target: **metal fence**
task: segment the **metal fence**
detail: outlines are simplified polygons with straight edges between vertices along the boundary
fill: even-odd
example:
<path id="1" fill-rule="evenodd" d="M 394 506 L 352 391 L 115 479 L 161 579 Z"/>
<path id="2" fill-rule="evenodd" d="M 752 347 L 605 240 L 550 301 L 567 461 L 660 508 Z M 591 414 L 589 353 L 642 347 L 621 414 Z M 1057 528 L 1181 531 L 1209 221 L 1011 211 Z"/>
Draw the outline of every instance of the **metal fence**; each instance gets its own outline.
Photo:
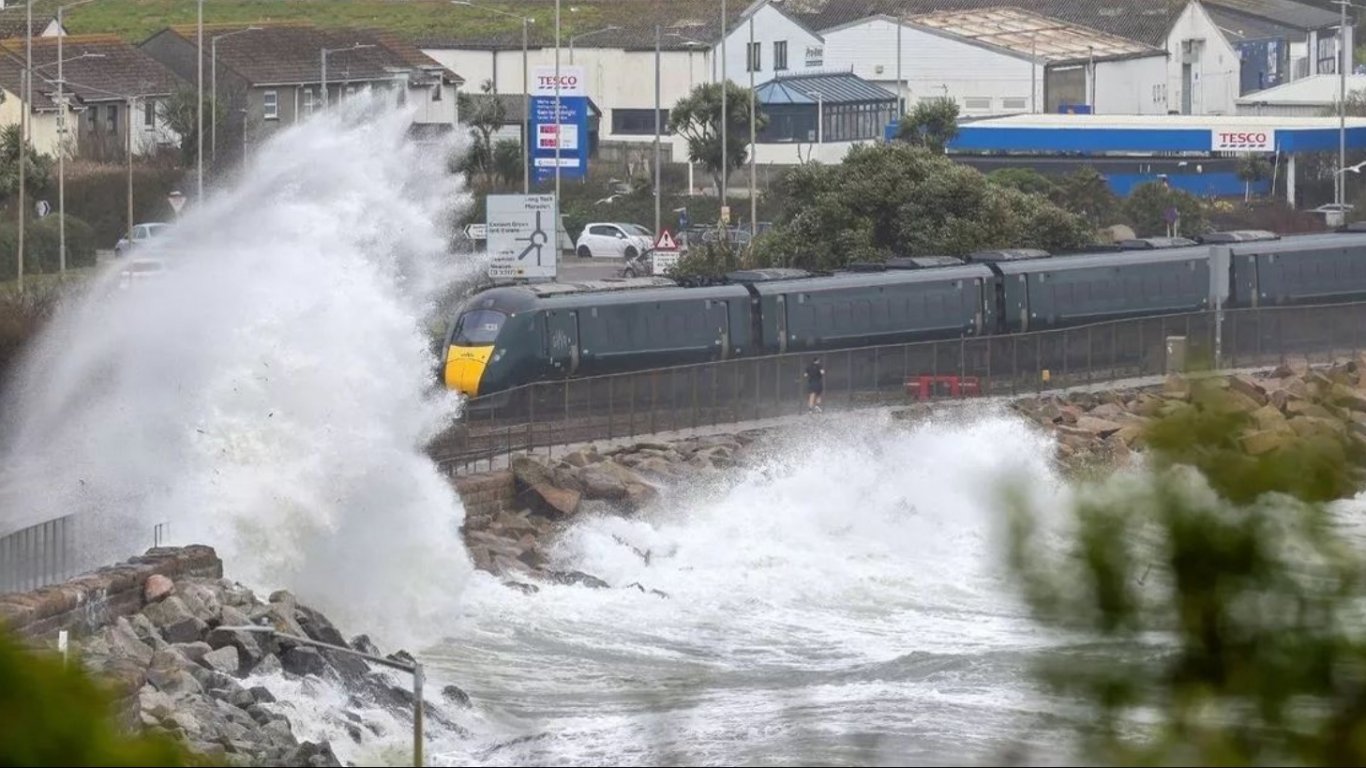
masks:
<path id="1" fill-rule="evenodd" d="M 1119 320 L 1063 329 L 993 337 L 970 337 L 843 350 L 798 353 L 537 383 L 470 401 L 461 422 L 432 444 L 430 454 L 450 472 L 490 468 L 507 456 L 553 446 L 761 420 L 801 413 L 805 408 L 804 366 L 818 353 L 826 370 L 824 400 L 826 409 L 896 404 L 948 393 L 954 377 L 969 394 L 1010 395 L 1164 374 L 1168 369 L 1168 338 L 1183 337 L 1188 360 L 1214 360 L 1216 328 L 1221 328 L 1218 350 L 1222 367 L 1234 368 L 1276 364 L 1291 354 L 1322 362 L 1361 350 L 1366 303 L 1347 304 L 1226 310 L 1220 320 L 1214 311 Z"/>
<path id="2" fill-rule="evenodd" d="M 18 530 L 0 539 L 0 594 L 34 589 L 72 577 L 76 565 L 75 546 L 75 517 L 68 515 Z"/>

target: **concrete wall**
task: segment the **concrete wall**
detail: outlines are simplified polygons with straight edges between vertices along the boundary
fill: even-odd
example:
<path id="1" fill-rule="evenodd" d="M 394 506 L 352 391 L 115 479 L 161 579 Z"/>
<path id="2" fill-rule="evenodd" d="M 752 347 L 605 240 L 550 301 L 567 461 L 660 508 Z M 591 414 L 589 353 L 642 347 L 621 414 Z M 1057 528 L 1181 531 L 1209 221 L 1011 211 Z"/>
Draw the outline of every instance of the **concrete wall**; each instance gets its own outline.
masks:
<path id="1" fill-rule="evenodd" d="M 1169 33 L 1166 46 L 1169 56 L 1167 62 L 1167 102 L 1169 110 L 1179 112 L 1183 110 L 1184 79 L 1183 74 L 1183 41 L 1201 39 L 1205 41 L 1196 59 L 1192 63 L 1192 75 L 1190 99 L 1190 114 L 1233 114 L 1235 101 L 1240 91 L 1241 61 L 1237 53 L 1199 3 L 1191 2 L 1177 19 Z"/>
<path id="2" fill-rule="evenodd" d="M 183 577 L 222 578 L 224 566 L 211 547 L 196 545 L 182 548 L 153 548 L 142 556 L 71 579 L 64 583 L 45 587 L 31 592 L 0 595 L 0 623 L 23 636 L 40 639 L 52 636 L 65 629 L 75 637 L 86 636 L 118 617 L 131 615 L 144 607 L 144 583 L 150 575 L 159 574 L 175 579 Z"/>
<path id="3" fill-rule="evenodd" d="M 1095 114 L 1166 114 L 1168 109 L 1167 94 L 1167 83 L 1168 63 L 1166 58 L 1161 56 L 1148 57 L 1096 63 L 1094 76 Z"/>

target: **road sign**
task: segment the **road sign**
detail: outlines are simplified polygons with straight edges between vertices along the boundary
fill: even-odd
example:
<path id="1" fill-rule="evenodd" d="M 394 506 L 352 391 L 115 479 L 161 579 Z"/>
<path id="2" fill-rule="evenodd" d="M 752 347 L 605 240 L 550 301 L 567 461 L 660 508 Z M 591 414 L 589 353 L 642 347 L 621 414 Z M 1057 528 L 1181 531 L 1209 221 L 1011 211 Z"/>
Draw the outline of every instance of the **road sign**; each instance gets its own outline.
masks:
<path id="1" fill-rule="evenodd" d="M 174 213 L 178 215 L 185 204 L 186 198 L 178 191 L 172 191 L 168 197 L 168 200 L 173 209 Z"/>
<path id="2" fill-rule="evenodd" d="M 680 253 L 676 251 L 652 251 L 652 257 L 651 270 L 653 275 L 658 276 L 667 276 L 667 271 L 677 264 L 680 259 Z"/>
<path id="3" fill-rule="evenodd" d="M 463 229 L 466 236 L 472 240 L 487 240 L 487 225 L 483 223 L 471 223 L 465 225 Z"/>
<path id="4" fill-rule="evenodd" d="M 661 232 L 654 245 L 655 251 L 677 251 L 678 247 L 676 241 L 668 230 L 664 228 Z"/>
<path id="5" fill-rule="evenodd" d="M 555 235 L 558 212 L 554 195 L 490 195 L 487 199 L 486 235 L 488 252 L 492 259 L 489 268 L 489 276 L 495 278 L 553 278 L 557 275 L 558 252 Z"/>
<path id="6" fill-rule="evenodd" d="M 51 205 L 45 200 L 39 200 L 35 206 L 37 215 L 40 218 L 46 217 L 51 211 Z"/>

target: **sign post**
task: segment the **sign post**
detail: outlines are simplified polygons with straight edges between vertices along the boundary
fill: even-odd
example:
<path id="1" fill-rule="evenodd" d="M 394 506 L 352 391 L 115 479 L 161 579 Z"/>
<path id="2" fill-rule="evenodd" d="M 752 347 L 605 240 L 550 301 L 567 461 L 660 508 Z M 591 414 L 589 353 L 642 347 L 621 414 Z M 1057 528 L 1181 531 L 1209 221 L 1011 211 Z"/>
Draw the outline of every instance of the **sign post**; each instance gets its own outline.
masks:
<path id="1" fill-rule="evenodd" d="M 463 226 L 463 231 L 467 238 L 476 241 L 482 241 L 487 240 L 487 223 L 470 223 Z"/>
<path id="2" fill-rule="evenodd" d="M 176 216 L 178 216 L 184 205 L 186 199 L 180 191 L 176 190 L 171 192 L 168 196 L 168 200 Z"/>
<path id="3" fill-rule="evenodd" d="M 676 265 L 680 257 L 678 246 L 675 239 L 668 229 L 662 229 L 654 245 L 652 257 L 652 275 L 663 276 Z"/>
<path id="4" fill-rule="evenodd" d="M 554 177 L 558 143 L 560 171 L 562 177 L 581 178 L 586 175 L 589 149 L 588 106 L 585 85 L 585 67 L 560 67 L 559 90 L 559 115 L 556 115 L 556 80 L 554 67 L 536 67 L 529 120 L 531 139 L 533 143 L 532 161 L 537 182 Z"/>
<path id="5" fill-rule="evenodd" d="M 488 195 L 485 231 L 487 250 L 492 259 L 488 271 L 490 278 L 519 279 L 535 278 L 552 280 L 557 276 L 558 252 L 555 235 L 558 212 L 554 195 Z"/>

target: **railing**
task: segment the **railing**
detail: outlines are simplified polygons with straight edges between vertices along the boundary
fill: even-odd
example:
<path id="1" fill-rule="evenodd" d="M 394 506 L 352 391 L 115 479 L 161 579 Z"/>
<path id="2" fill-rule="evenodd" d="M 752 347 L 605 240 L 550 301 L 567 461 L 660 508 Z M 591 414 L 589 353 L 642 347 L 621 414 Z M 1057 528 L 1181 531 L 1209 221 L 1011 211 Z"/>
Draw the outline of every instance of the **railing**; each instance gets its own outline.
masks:
<path id="1" fill-rule="evenodd" d="M 75 517 L 68 515 L 18 530 L 0 539 L 0 594 L 34 589 L 64 580 L 73 575 L 76 561 L 75 550 Z"/>
<path id="2" fill-rule="evenodd" d="M 450 472 L 489 468 L 512 455 L 560 445 L 763 420 L 801 413 L 806 407 L 803 369 L 818 354 L 826 370 L 824 398 L 826 410 L 903 403 L 918 398 L 921 376 L 973 378 L 981 395 L 1011 395 L 1164 374 L 1168 368 L 1168 338 L 1184 337 L 1187 358 L 1213 360 L 1217 317 L 1215 311 L 1152 317 L 1128 318 L 1077 327 L 1004 336 L 970 337 L 831 351 L 795 353 L 539 383 L 469 401 L 462 421 L 432 444 L 431 455 Z M 1366 317 L 1366 303 L 1225 310 L 1222 318 L 1221 365 L 1230 369 L 1280 363 L 1290 354 L 1324 361 L 1362 349 L 1362 324 Z"/>

